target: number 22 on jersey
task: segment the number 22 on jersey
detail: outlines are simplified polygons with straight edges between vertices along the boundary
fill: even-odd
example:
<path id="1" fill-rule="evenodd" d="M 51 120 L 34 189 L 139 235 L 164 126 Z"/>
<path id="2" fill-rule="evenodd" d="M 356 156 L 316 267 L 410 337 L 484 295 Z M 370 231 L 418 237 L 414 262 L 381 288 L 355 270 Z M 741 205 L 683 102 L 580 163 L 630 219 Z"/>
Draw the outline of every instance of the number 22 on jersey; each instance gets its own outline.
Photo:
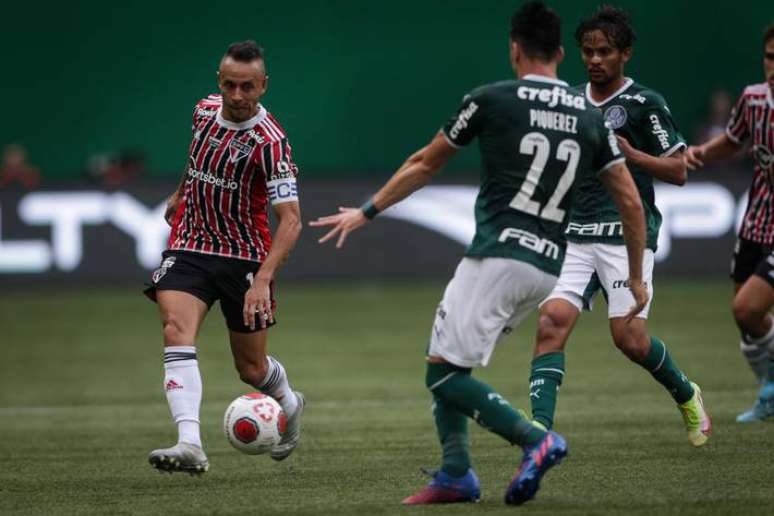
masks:
<path id="1" fill-rule="evenodd" d="M 558 207 L 573 183 L 581 152 L 579 144 L 575 140 L 567 139 L 561 141 L 557 148 L 556 159 L 567 162 L 567 166 L 556 187 L 553 194 L 542 209 L 539 202 L 532 199 L 549 158 L 551 145 L 547 137 L 540 132 L 530 132 L 521 139 L 519 150 L 522 154 L 534 156 L 530 169 L 519 191 L 508 205 L 513 208 L 558 223 L 563 223 L 566 211 Z"/>

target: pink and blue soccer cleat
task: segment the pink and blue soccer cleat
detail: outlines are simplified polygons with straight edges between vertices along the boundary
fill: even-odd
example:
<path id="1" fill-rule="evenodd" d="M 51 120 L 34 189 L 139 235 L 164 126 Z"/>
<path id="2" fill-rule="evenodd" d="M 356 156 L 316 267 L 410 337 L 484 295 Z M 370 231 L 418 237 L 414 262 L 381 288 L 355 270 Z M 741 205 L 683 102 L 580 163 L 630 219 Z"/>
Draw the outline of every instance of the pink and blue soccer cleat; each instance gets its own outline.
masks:
<path id="1" fill-rule="evenodd" d="M 506 491 L 505 502 L 510 505 L 520 505 L 534 498 L 539 488 L 540 481 L 544 474 L 553 466 L 558 465 L 568 453 L 568 449 L 565 439 L 554 431 L 548 431 L 542 440 L 531 447 L 525 449 L 520 468 L 512 479 Z"/>
<path id="2" fill-rule="evenodd" d="M 417 493 L 404 499 L 401 504 L 408 505 L 415 505 L 445 503 L 461 503 L 478 502 L 480 498 L 480 486 L 479 481 L 473 470 L 469 468 L 463 477 L 453 477 L 441 470 L 434 472 L 424 471 L 434 478 L 430 483 Z"/>

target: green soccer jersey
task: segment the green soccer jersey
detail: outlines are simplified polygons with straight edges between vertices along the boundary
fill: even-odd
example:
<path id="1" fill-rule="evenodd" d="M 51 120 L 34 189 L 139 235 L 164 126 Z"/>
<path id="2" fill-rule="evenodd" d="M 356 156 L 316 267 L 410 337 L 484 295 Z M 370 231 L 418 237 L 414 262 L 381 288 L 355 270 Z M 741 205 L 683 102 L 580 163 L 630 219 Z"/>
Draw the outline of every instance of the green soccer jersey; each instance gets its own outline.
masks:
<path id="1" fill-rule="evenodd" d="M 668 156 L 685 147 L 685 140 L 677 129 L 665 101 L 661 95 L 627 78 L 622 88 L 602 102 L 595 102 L 590 98 L 590 84 L 578 87 L 585 90 L 586 100 L 601 110 L 608 125 L 617 134 L 627 139 L 634 148 L 654 156 Z M 566 233 L 567 239 L 572 242 L 585 243 L 597 242 L 618 245 L 624 245 L 622 226 L 617 208 L 601 182 L 587 175 L 577 185 Z M 642 199 L 645 214 L 647 234 L 647 248 L 656 249 L 662 217 L 656 206 L 652 176 L 639 167 L 628 164 Z"/>
<path id="2" fill-rule="evenodd" d="M 550 274 L 558 275 L 564 258 L 565 242 L 564 233 L 574 185 L 580 179 L 596 180 L 595 171 L 605 170 L 614 164 L 623 160 L 612 132 L 606 126 L 600 112 L 588 103 L 582 92 L 572 89 L 564 82 L 545 77 L 529 75 L 520 80 L 499 82 L 477 88 L 464 98 L 461 105 L 442 130 L 449 143 L 456 147 L 466 146 L 477 136 L 482 161 L 480 179 L 481 184 L 475 205 L 476 233 L 465 254 L 471 257 L 505 257 L 529 263 Z"/>

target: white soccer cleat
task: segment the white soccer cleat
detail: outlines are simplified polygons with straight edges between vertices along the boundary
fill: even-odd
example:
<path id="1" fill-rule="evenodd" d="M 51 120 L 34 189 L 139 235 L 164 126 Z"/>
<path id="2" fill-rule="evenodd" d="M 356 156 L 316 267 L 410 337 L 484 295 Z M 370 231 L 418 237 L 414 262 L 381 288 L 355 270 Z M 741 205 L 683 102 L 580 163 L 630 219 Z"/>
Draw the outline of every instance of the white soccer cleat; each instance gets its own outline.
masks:
<path id="1" fill-rule="evenodd" d="M 187 443 L 179 443 L 174 446 L 169 448 L 155 450 L 150 453 L 148 459 L 150 464 L 155 468 L 162 472 L 187 472 L 193 475 L 200 475 L 208 471 L 209 463 L 207 458 L 201 447 Z"/>
<path id="2" fill-rule="evenodd" d="M 305 396 L 300 392 L 294 391 L 298 401 L 298 405 L 296 410 L 293 415 L 288 417 L 286 429 L 280 442 L 270 453 L 271 458 L 276 461 L 281 461 L 288 457 L 294 450 L 297 446 L 300 440 L 300 431 L 301 417 L 305 407 Z"/>

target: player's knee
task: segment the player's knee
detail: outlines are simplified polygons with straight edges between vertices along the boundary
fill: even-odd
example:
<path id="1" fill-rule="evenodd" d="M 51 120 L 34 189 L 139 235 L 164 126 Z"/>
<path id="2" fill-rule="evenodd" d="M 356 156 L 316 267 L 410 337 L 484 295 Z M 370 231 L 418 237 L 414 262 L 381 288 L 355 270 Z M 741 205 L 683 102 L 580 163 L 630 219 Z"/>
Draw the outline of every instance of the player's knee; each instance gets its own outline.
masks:
<path id="1" fill-rule="evenodd" d="M 548 306 L 540 312 L 538 321 L 536 350 L 538 354 L 560 351 L 563 349 L 566 337 L 572 324 L 572 320 L 570 315 L 565 313 L 561 310 L 554 309 Z"/>
<path id="2" fill-rule="evenodd" d="M 634 332 L 618 332 L 613 334 L 613 340 L 615 345 L 626 357 L 635 362 L 640 363 L 647 357 L 649 350 L 649 341 L 647 337 Z"/>
<path id="3" fill-rule="evenodd" d="M 237 364 L 237 368 L 240 378 L 243 382 L 256 388 L 262 384 L 267 374 L 268 368 L 265 360 L 260 360 L 256 362 L 241 361 Z"/>
<path id="4" fill-rule="evenodd" d="M 732 306 L 733 315 L 739 327 L 745 330 L 750 327 L 755 325 L 756 322 L 762 319 L 765 315 L 766 311 L 758 308 L 755 304 L 745 297 L 737 295 L 734 299 Z"/>
<path id="5" fill-rule="evenodd" d="M 192 339 L 188 334 L 189 333 L 185 327 L 182 320 L 169 313 L 163 320 L 163 336 L 166 344 L 187 345 L 191 343 Z"/>

